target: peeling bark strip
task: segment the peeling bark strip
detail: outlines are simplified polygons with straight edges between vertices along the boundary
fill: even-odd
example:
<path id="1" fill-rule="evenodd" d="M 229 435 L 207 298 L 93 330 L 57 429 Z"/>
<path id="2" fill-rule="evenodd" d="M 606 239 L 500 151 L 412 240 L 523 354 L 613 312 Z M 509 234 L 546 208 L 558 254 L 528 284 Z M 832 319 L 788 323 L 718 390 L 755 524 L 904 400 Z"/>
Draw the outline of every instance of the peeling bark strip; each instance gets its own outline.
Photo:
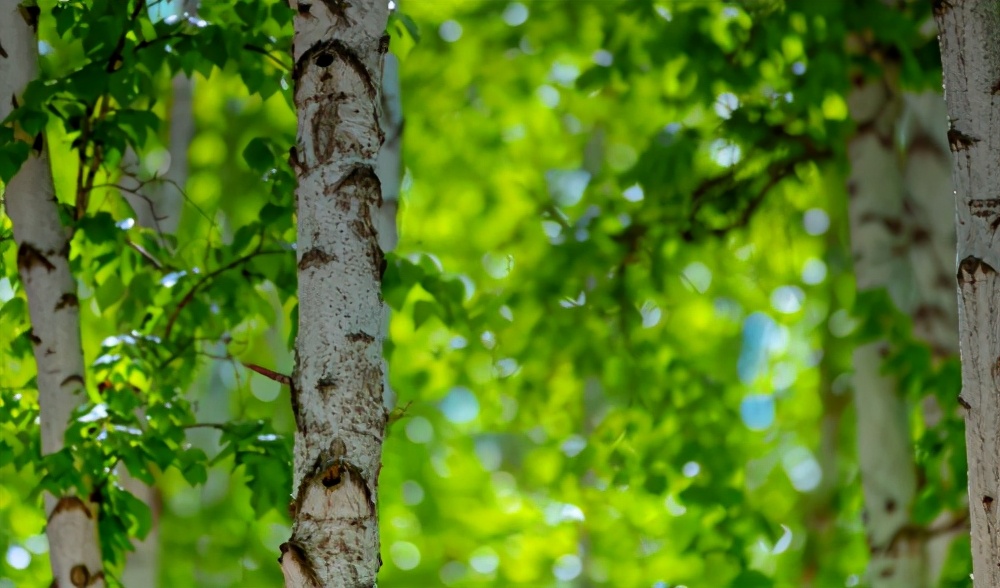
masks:
<path id="1" fill-rule="evenodd" d="M 293 46 L 295 94 L 298 122 L 297 143 L 291 155 L 297 177 L 299 320 L 294 388 L 297 392 L 294 478 L 293 529 L 279 559 L 287 587 L 374 587 L 380 563 L 377 511 L 377 482 L 386 419 L 382 401 L 383 371 L 382 349 L 384 308 L 380 280 L 383 258 L 374 221 L 382 203 L 380 183 L 374 169 L 383 137 L 379 122 L 383 52 L 381 46 L 389 13 L 385 0 L 327 0 L 309 3 L 293 0 L 295 35 Z"/>
<path id="2" fill-rule="evenodd" d="M 1000 248 L 994 240 L 993 214 L 983 214 L 983 202 L 1000 198 L 1000 101 L 994 97 L 996 82 L 1000 78 L 1000 7 L 996 0 L 940 0 L 934 13 L 938 23 L 948 115 L 955 133 L 980 139 L 953 151 L 953 173 L 957 206 L 959 307 L 963 389 L 961 395 L 969 408 L 966 419 L 970 504 L 980 503 L 984 508 L 970 508 L 974 583 L 977 588 L 1000 587 L 1000 529 L 997 509 L 992 507 L 994 498 L 1000 495 L 1000 389 L 995 366 L 1000 353 L 1000 278 L 994 268 L 1000 267 Z"/>
<path id="3" fill-rule="evenodd" d="M 64 447 L 64 436 L 72 410 L 84 400 L 84 365 L 80 339 L 79 312 L 75 283 L 68 264 L 69 243 L 58 214 L 48 156 L 44 141 L 40 141 L 21 168 L 6 186 L 5 199 L 18 247 L 18 270 L 27 295 L 37 373 L 43 455 L 55 452 Z M 49 543 L 54 584 L 63 587 L 104 587 L 105 583 L 94 506 L 77 496 L 57 497 L 45 494 L 47 518 L 46 532 Z M 0 121 L 9 115 L 18 96 L 35 76 L 37 69 L 37 45 L 32 26 L 19 9 L 19 0 L 0 0 L 0 37 L 4 43 L 4 51 L 0 56 Z M 37 17 L 37 8 L 26 13 L 29 18 Z"/>

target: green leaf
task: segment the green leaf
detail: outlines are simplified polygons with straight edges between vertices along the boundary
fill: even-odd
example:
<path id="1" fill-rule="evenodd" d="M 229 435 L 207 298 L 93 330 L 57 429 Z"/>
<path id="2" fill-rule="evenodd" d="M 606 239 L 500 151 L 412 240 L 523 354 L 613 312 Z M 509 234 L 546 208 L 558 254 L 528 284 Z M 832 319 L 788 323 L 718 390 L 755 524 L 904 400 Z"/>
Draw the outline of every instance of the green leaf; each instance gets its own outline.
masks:
<path id="1" fill-rule="evenodd" d="M 274 167 L 275 163 L 275 159 L 267 140 L 259 137 L 251 140 L 244 149 L 242 155 L 244 160 L 251 169 L 260 172 L 264 172 Z"/>
<path id="2" fill-rule="evenodd" d="M 120 278 L 117 274 L 112 274 L 98 287 L 95 293 L 95 297 L 99 307 L 103 312 L 119 300 L 125 294 L 125 287 Z"/>
<path id="3" fill-rule="evenodd" d="M 18 142 L 9 143 L 0 148 L 0 180 L 5 184 L 10 182 L 10 181 L 30 155 L 30 146 L 26 143 L 18 141 Z"/>
<path id="4" fill-rule="evenodd" d="M 771 588 L 775 585 L 772 579 L 758 571 L 754 570 L 744 570 L 729 584 L 730 588 Z"/>
<path id="5" fill-rule="evenodd" d="M 428 320 L 433 317 L 440 317 L 440 306 L 434 302 L 425 300 L 419 300 L 414 305 L 413 316 L 415 329 L 419 329 Z"/>

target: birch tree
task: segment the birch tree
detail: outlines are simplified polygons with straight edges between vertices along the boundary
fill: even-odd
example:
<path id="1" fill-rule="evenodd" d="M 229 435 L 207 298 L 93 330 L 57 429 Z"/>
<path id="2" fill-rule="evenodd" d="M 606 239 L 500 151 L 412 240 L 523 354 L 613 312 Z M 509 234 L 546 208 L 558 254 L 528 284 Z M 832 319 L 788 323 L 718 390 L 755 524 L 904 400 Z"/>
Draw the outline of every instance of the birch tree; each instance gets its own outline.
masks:
<path id="1" fill-rule="evenodd" d="M 29 157 L 6 186 L 4 194 L 7 213 L 13 223 L 14 237 L 18 247 L 18 271 L 28 297 L 40 406 L 42 455 L 51 455 L 64 449 L 64 438 L 72 411 L 86 399 L 84 362 L 80 339 L 79 307 L 75 280 L 69 268 L 69 233 L 60 220 L 43 132 L 40 128 L 28 135 L 24 128 L 14 127 L 31 146 Z M 78 489 L 76 493 L 56 496 L 46 493 L 45 504 L 47 519 L 46 533 L 49 544 L 54 586 L 100 587 L 106 585 L 97 530 L 98 509 L 87 494 Z M 0 11 L 0 119 L 6 118 L 18 104 L 22 92 L 37 73 L 36 9 L 19 5 L 18 0 L 3 0 Z"/>
<path id="2" fill-rule="evenodd" d="M 858 291 L 886 289 L 894 306 L 912 317 L 916 336 L 930 346 L 937 361 L 955 354 L 958 339 L 951 335 L 956 313 L 947 278 L 954 231 L 941 208 L 949 183 L 941 142 L 935 139 L 943 111 L 942 99 L 934 93 L 919 95 L 904 92 L 899 85 L 898 63 L 886 59 L 881 78 L 864 80 L 856 87 L 848 102 L 859 130 L 847 145 L 852 170 L 848 182 L 852 240 Z M 866 508 L 866 523 L 872 557 L 868 571 L 873 586 L 931 586 L 943 558 L 939 553 L 931 566 L 927 546 L 931 533 L 912 524 L 914 500 L 919 490 L 909 415 L 910 409 L 896 377 L 886 373 L 884 365 L 890 343 L 883 339 L 861 344 L 854 352 L 855 392 L 858 420 L 858 446 Z M 938 421 L 940 410 L 931 399 L 926 399 L 928 419 Z"/>
<path id="3" fill-rule="evenodd" d="M 946 133 L 953 156 L 953 176 L 956 192 L 958 259 L 959 321 L 963 384 L 959 403 L 965 408 L 974 584 L 981 588 L 1000 587 L 1000 535 L 997 531 L 1000 493 L 1000 336 L 1000 279 L 995 268 L 1000 267 L 1000 252 L 995 239 L 1000 217 L 1000 98 L 1000 5 L 994 0 L 955 0 L 935 3 L 944 76 L 944 84 L 950 127 Z"/>
<path id="4" fill-rule="evenodd" d="M 293 409 L 296 420 L 293 482 L 294 516 L 291 540 L 282 545 L 281 565 L 287 587 L 373 586 L 380 566 L 377 509 L 377 484 L 386 419 L 383 397 L 382 341 L 384 337 L 383 306 L 380 292 L 383 258 L 374 221 L 382 203 L 376 164 L 383 137 L 380 128 L 380 89 L 384 55 L 389 45 L 385 32 L 388 16 L 388 5 L 381 0 L 348 3 L 292 3 L 295 12 L 293 54 L 298 131 L 292 164 L 297 176 L 299 319 L 296 371 L 293 380 Z"/>

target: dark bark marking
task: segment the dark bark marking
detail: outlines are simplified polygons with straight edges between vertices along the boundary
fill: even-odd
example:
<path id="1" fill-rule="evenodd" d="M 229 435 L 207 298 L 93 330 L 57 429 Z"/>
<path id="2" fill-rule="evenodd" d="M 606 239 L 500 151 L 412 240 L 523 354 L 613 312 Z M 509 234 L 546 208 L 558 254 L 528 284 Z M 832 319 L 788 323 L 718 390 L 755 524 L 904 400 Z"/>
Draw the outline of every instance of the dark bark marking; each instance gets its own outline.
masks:
<path id="1" fill-rule="evenodd" d="M 390 44 L 391 36 L 385 33 L 380 39 L 378 50 L 380 54 L 385 54 L 388 52 Z"/>
<path id="2" fill-rule="evenodd" d="M 959 395 L 957 398 L 957 400 L 960 406 L 967 410 L 971 410 L 971 406 L 969 402 L 965 400 L 963 396 Z"/>
<path id="3" fill-rule="evenodd" d="M 82 386 L 86 385 L 82 376 L 78 374 L 72 374 L 74 375 L 67 376 L 61 383 L 62 386 L 65 386 L 73 382 L 76 382 Z"/>
<path id="4" fill-rule="evenodd" d="M 281 554 L 278 559 L 279 564 L 284 565 L 283 559 L 286 555 L 290 557 L 293 565 L 298 568 L 311 584 L 317 588 L 321 587 L 322 585 L 318 578 L 314 568 L 303 547 L 298 541 L 291 540 L 280 545 L 279 550 Z"/>
<path id="5" fill-rule="evenodd" d="M 73 307 L 79 307 L 79 303 L 77 295 L 73 293 L 64 293 L 60 298 L 55 307 L 55 310 L 60 310 L 64 308 Z"/>
<path id="6" fill-rule="evenodd" d="M 58 514 L 62 512 L 66 512 L 78 509 L 83 511 L 88 518 L 93 518 L 90 508 L 78 497 L 74 496 L 65 496 L 60 498 L 48 519 L 49 523 Z"/>
<path id="7" fill-rule="evenodd" d="M 950 0 L 933 0 L 932 8 L 932 12 L 935 18 L 940 18 L 944 16 L 953 6 Z"/>
<path id="8" fill-rule="evenodd" d="M 381 184 L 373 166 L 369 164 L 357 164 L 340 180 L 332 186 L 329 190 L 331 194 L 338 192 L 341 188 L 349 185 L 353 186 L 364 194 L 371 192 L 377 192 L 380 200 L 381 196 Z"/>
<path id="9" fill-rule="evenodd" d="M 915 310 L 913 314 L 916 321 L 931 320 L 937 318 L 944 318 L 946 315 L 944 309 L 937 305 L 929 303 L 919 305 Z"/>
<path id="10" fill-rule="evenodd" d="M 897 506 L 895 501 L 892 497 L 886 500 L 885 507 L 886 513 L 891 513 L 895 511 Z"/>
<path id="11" fill-rule="evenodd" d="M 960 262 L 958 274 L 957 278 L 960 283 L 967 283 L 974 284 L 976 281 L 976 273 L 980 271 L 983 275 L 990 274 L 995 274 L 996 270 L 983 260 L 974 256 L 968 256 Z"/>
<path id="12" fill-rule="evenodd" d="M 982 497 L 982 502 L 986 512 L 991 512 L 992 506 L 994 499 L 993 497 L 986 495 Z"/>
<path id="13" fill-rule="evenodd" d="M 54 264 L 49 261 L 46 256 L 33 246 L 27 243 L 22 243 L 18 249 L 17 260 L 18 268 L 22 270 L 30 270 L 36 264 L 41 264 L 49 273 L 56 269 Z"/>
<path id="14" fill-rule="evenodd" d="M 297 8 L 298 14 L 305 16 L 311 16 L 310 12 L 312 4 L 310 3 L 299 2 Z"/>
<path id="15" fill-rule="evenodd" d="M 2 45 L 2 43 L 0 43 L 0 57 L 5 58 L 9 58 L 8 54 L 4 49 Z"/>
<path id="16" fill-rule="evenodd" d="M 318 380 L 317 385 L 317 389 L 322 392 L 329 392 L 334 390 L 340 385 L 336 378 L 329 376 L 323 376 Z"/>
<path id="17" fill-rule="evenodd" d="M 296 63 L 293 69 L 293 74 L 296 79 L 301 78 L 307 66 L 311 61 L 318 64 L 319 56 L 314 59 L 314 55 L 321 54 L 329 55 L 330 59 L 338 58 L 354 71 L 365 86 L 366 93 L 370 99 L 374 100 L 378 94 L 372 75 L 354 50 L 341 41 L 335 39 L 328 42 L 317 43 L 305 51 Z"/>
<path id="18" fill-rule="evenodd" d="M 298 175 L 304 174 L 304 169 L 298 156 L 298 152 L 296 146 L 292 146 L 289 151 L 289 164 Z"/>
<path id="19" fill-rule="evenodd" d="M 336 255 L 328 253 L 319 248 L 314 248 L 304 253 L 298 264 L 298 268 L 300 271 L 312 267 L 318 267 L 337 260 Z"/>
<path id="20" fill-rule="evenodd" d="M 369 98 L 373 100 L 377 97 L 378 92 L 372 78 L 372 75 L 354 50 L 339 40 L 336 39 L 330 42 L 329 46 L 358 76 L 364 84 Z"/>
<path id="21" fill-rule="evenodd" d="M 989 218 L 999 213 L 1000 211 L 1000 199 L 977 199 L 968 201 L 971 214 L 979 218 Z"/>
<path id="22" fill-rule="evenodd" d="M 991 89 L 991 93 L 994 95 L 1000 94 L 1000 79 L 998 79 L 993 85 Z"/>
<path id="23" fill-rule="evenodd" d="M 351 20 L 347 18 L 346 9 L 353 6 L 345 0 L 321 0 L 331 14 L 340 21 L 340 24 L 353 24 Z"/>
<path id="24" fill-rule="evenodd" d="M 318 55 L 315 62 L 318 67 L 325 68 L 329 67 L 333 63 L 334 59 L 333 55 L 327 52 L 323 52 Z"/>
<path id="25" fill-rule="evenodd" d="M 980 140 L 965 134 L 954 128 L 948 130 L 947 135 L 951 151 L 955 152 L 964 151 Z"/>
<path id="26" fill-rule="evenodd" d="M 921 226 L 916 228 L 912 231 L 911 238 L 914 244 L 923 244 L 928 243 L 931 239 L 931 235 L 929 231 L 925 228 Z"/>
<path id="27" fill-rule="evenodd" d="M 86 566 L 81 564 L 77 564 L 71 569 L 70 576 L 70 580 L 73 585 L 78 588 L 82 588 L 88 585 L 91 577 L 90 573 Z"/>
<path id="28" fill-rule="evenodd" d="M 356 343 L 360 342 L 365 344 L 369 344 L 374 343 L 375 339 L 374 336 L 364 332 L 357 332 L 353 333 L 349 333 L 346 337 L 349 342 Z"/>
<path id="29" fill-rule="evenodd" d="M 37 29 L 38 19 L 40 15 L 40 8 L 36 5 L 25 5 L 23 4 L 19 6 L 19 11 L 26 24 L 31 27 L 33 32 L 37 33 Z"/>

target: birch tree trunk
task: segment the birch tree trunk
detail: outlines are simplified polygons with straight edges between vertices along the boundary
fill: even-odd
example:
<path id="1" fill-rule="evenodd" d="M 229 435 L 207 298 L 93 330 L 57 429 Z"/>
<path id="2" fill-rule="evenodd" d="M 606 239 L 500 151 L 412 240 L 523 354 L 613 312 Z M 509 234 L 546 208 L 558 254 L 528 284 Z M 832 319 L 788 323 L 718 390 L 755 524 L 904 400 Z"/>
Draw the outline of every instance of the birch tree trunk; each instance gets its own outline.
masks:
<path id="1" fill-rule="evenodd" d="M 388 10 L 386 0 L 363 0 L 308 3 L 292 0 L 295 32 L 293 51 L 298 134 L 291 160 L 297 175 L 299 325 L 293 399 L 297 428 L 295 443 L 293 490 L 295 495 L 292 536 L 281 548 L 281 565 L 287 587 L 373 587 L 380 565 L 377 508 L 377 484 L 386 419 L 383 397 L 383 362 L 384 316 L 380 288 L 384 261 L 375 223 L 382 201 L 376 164 L 383 137 L 380 127 L 380 90 L 384 55 L 388 47 L 387 26 Z"/>
<path id="2" fill-rule="evenodd" d="M 67 232 L 60 222 L 44 137 L 26 138 L 34 143 L 30 157 L 6 186 L 4 195 L 8 214 L 13 223 L 15 240 L 18 246 L 18 270 L 28 298 L 39 396 L 42 453 L 47 455 L 63 449 L 65 432 L 73 409 L 85 399 L 84 363 L 80 339 L 79 308 L 75 281 L 70 271 L 68 259 L 70 246 Z M 55 587 L 104 587 L 105 581 L 97 530 L 97 508 L 87 498 L 73 495 L 54 496 L 46 494 L 47 535 Z M 0 120 L 9 115 L 27 84 L 36 76 L 38 56 L 34 22 L 28 22 L 19 9 L 17 0 L 0 0 Z"/>
<path id="3" fill-rule="evenodd" d="M 974 584 L 980 588 L 1000 588 L 1000 478 L 1000 281 L 995 268 L 1000 267 L 1000 245 L 996 240 L 1000 219 L 1000 3 L 996 0 L 952 0 L 935 4 L 944 74 L 945 94 L 951 126 L 946 133 L 953 156 L 953 177 L 956 190 L 958 261 L 959 317 L 963 388 L 959 402 L 966 410 L 966 434 L 968 457 L 969 492 Z"/>
<path id="4" fill-rule="evenodd" d="M 858 447 L 870 557 L 868 578 L 873 588 L 921 588 L 928 585 L 924 542 L 918 534 L 906 533 L 917 488 L 916 471 L 906 404 L 899 394 L 896 381 L 882 373 L 883 359 L 888 351 L 888 342 L 883 340 L 860 345 L 853 354 Z M 897 305 L 904 308 L 909 290 L 906 286 L 905 267 L 894 253 L 901 247 L 904 205 L 903 176 L 895 150 L 894 131 L 902 105 L 886 79 L 860 81 L 849 98 L 849 107 L 859 129 L 847 146 L 851 169 L 848 182 L 851 241 L 858 292 L 886 288 Z"/>
<path id="5" fill-rule="evenodd" d="M 904 207 L 905 249 L 911 271 L 914 296 L 910 307 L 905 309 L 912 319 L 915 337 L 927 343 L 936 362 L 956 357 L 959 352 L 957 306 L 953 277 L 955 253 L 955 229 L 950 164 L 950 154 L 946 138 L 947 116 L 943 97 L 937 92 L 928 91 L 921 94 L 903 93 L 904 113 L 900 126 L 902 131 L 905 161 L 903 165 L 905 198 Z M 936 586 L 954 539 L 965 530 L 954 522 L 965 518 L 955 512 L 942 512 L 927 530 L 926 547 L 928 577 Z M 954 415 L 958 405 L 941 406 L 934 394 L 926 394 L 922 401 L 921 412 L 926 427 L 934 427 L 942 420 L 944 410 Z M 945 461 L 941 466 L 945 477 L 954 477 Z"/>

